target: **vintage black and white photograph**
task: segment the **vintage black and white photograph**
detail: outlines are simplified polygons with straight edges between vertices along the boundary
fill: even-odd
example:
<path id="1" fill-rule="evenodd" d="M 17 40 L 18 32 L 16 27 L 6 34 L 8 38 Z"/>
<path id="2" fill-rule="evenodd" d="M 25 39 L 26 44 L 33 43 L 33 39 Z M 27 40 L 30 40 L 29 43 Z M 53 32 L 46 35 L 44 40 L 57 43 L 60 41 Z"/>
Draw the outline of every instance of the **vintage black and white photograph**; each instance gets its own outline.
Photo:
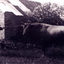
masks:
<path id="1" fill-rule="evenodd" d="M 62 0 L 0 0 L 0 64 L 64 64 L 64 1 Z"/>

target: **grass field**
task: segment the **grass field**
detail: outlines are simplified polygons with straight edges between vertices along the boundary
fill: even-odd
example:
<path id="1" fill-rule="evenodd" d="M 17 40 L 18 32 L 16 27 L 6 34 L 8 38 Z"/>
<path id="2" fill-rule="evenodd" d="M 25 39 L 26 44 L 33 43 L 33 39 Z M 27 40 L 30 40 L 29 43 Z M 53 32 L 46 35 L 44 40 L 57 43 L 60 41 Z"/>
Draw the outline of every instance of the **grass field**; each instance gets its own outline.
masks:
<path id="1" fill-rule="evenodd" d="M 26 48 L 28 46 L 25 46 L 25 48 L 21 46 L 23 45 L 18 43 L 17 45 L 19 46 L 15 46 L 12 42 L 6 41 L 1 43 L 0 41 L 0 64 L 64 64 L 64 50 L 58 47 L 52 47 L 54 46 L 47 48 L 45 56 L 44 53 L 42 50 L 42 49 L 35 48 L 35 47 L 30 49 L 30 47 Z M 3 43 L 3 44 L 2 45 L 2 43 Z M 6 45 L 3 45 L 4 44 Z M 19 48 L 18 49 L 18 47 L 19 47 Z M 48 49 L 49 49 L 49 50 L 48 51 Z"/>

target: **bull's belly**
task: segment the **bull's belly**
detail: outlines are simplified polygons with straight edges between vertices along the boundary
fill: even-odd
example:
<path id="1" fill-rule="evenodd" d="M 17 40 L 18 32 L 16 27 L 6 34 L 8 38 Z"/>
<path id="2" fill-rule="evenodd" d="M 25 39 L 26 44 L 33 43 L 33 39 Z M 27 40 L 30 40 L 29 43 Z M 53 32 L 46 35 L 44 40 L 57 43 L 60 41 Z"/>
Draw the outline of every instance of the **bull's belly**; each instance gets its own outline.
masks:
<path id="1" fill-rule="evenodd" d="M 48 45 L 48 46 L 52 44 L 59 45 L 63 45 L 64 41 L 64 34 L 60 33 L 62 34 L 56 34 L 50 35 L 49 33 L 45 32 L 37 32 L 39 33 L 33 32 L 28 32 L 25 34 L 26 40 L 27 43 L 31 43 L 44 46 L 47 45 Z"/>

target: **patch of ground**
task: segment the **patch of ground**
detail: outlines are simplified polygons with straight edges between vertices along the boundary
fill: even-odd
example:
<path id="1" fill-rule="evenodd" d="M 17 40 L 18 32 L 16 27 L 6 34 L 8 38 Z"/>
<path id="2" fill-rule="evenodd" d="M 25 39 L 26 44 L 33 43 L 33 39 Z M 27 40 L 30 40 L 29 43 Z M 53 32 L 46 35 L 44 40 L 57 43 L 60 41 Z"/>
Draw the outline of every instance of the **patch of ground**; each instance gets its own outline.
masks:
<path id="1" fill-rule="evenodd" d="M 0 42 L 0 64 L 64 64 L 64 50 L 63 46 L 62 48 L 55 46 L 56 47 L 52 46 L 47 48 L 46 50 L 46 54 L 45 55 L 43 51 L 41 50 L 43 49 L 39 49 L 37 48 L 31 46 L 33 45 L 27 45 L 25 46 L 21 43 L 19 43 L 16 45 L 12 42 L 7 41 L 3 42 L 4 41 Z M 18 47 L 19 47 L 19 48 L 18 49 Z"/>

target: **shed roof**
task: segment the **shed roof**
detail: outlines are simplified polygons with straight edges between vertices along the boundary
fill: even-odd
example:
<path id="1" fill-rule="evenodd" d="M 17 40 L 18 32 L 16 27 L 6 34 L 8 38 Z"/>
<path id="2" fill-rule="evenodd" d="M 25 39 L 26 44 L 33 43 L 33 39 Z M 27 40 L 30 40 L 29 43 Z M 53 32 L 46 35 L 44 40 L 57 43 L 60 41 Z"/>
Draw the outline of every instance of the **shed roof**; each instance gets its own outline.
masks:
<path id="1" fill-rule="evenodd" d="M 25 12 L 29 12 L 33 11 L 34 7 L 38 6 L 36 5 L 42 5 L 40 3 L 31 1 L 25 0 L 14 0 L 16 1 L 12 0 L 0 0 L 0 9 L 4 12 L 9 11 L 7 12 L 12 12 L 16 15 L 18 15 L 22 16 L 26 15 Z M 2 6 L 2 7 L 1 8 L 1 6 Z"/>

